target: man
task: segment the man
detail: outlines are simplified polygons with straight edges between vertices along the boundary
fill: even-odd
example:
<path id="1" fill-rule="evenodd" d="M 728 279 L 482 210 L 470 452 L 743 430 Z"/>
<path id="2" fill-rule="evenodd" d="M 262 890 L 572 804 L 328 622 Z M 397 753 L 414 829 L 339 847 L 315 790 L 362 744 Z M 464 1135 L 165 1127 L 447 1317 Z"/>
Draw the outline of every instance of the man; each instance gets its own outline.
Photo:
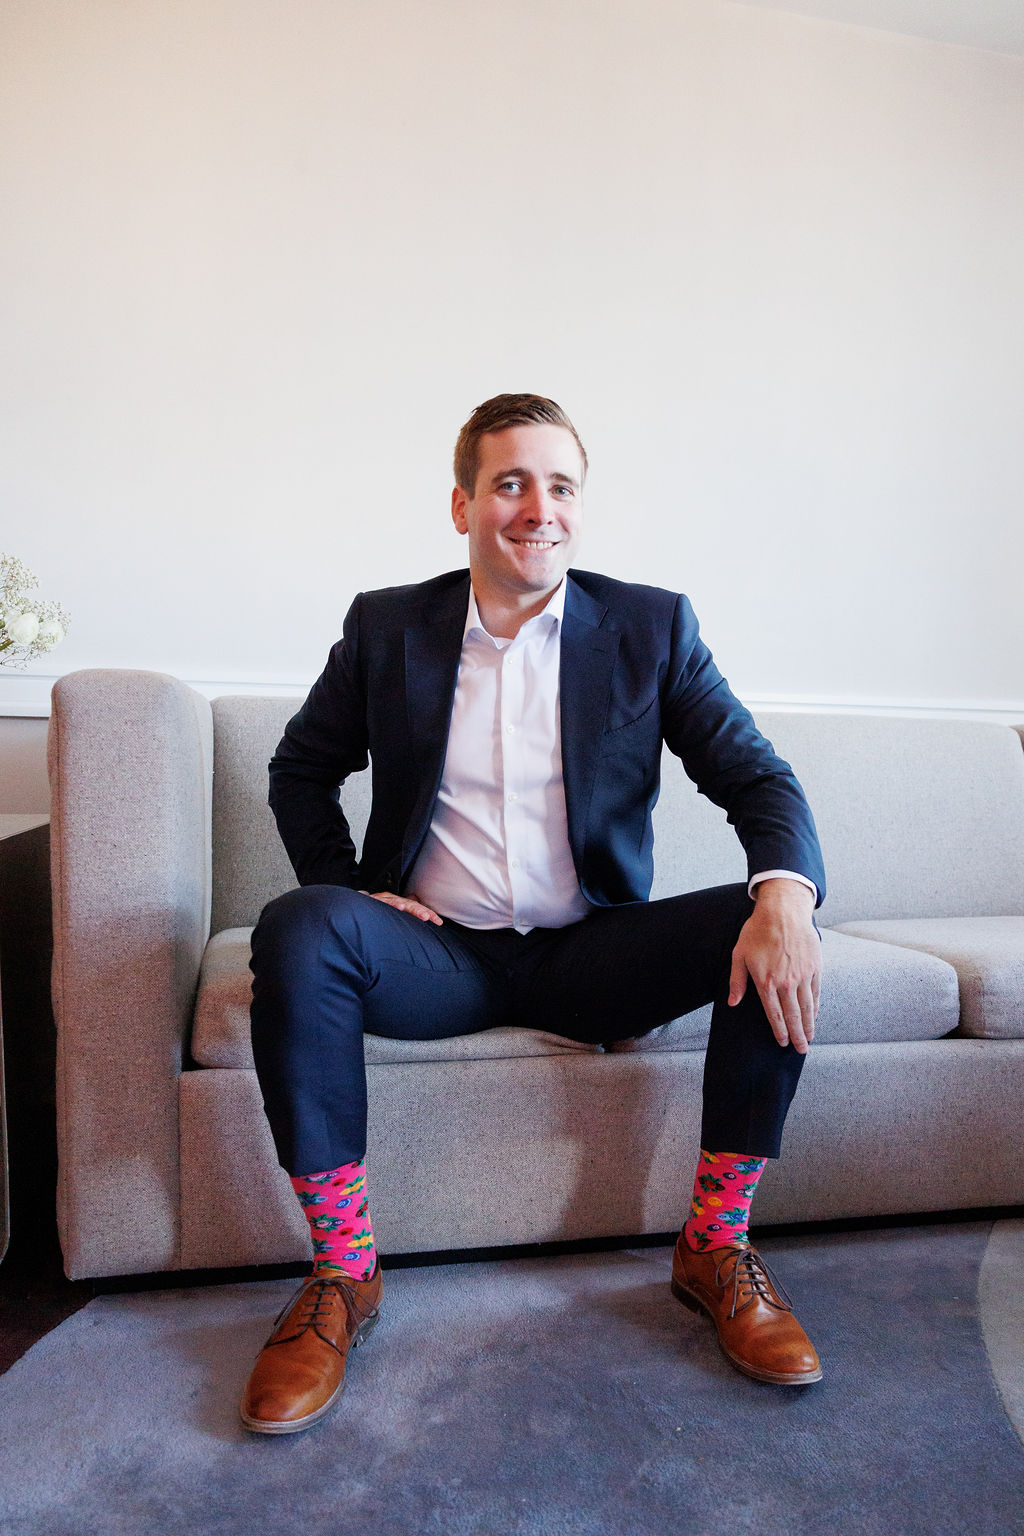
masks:
<path id="1" fill-rule="evenodd" d="M 574 427 L 555 402 L 531 395 L 499 395 L 474 411 L 456 443 L 452 520 L 469 542 L 469 570 L 356 598 L 322 675 L 290 724 L 271 764 L 271 805 L 301 886 L 268 905 L 254 934 L 252 1027 L 256 1065 L 276 1148 L 311 1224 L 316 1264 L 261 1353 L 242 1401 L 242 1422 L 259 1433 L 290 1433 L 317 1421 L 341 1395 L 347 1350 L 376 1323 L 382 1288 L 365 1190 L 366 1098 L 363 1031 L 399 1038 L 437 1039 L 515 1022 L 592 1043 L 637 1036 L 713 999 L 715 1005 L 705 1068 L 702 1143 L 690 1209 L 674 1255 L 672 1287 L 679 1299 L 709 1312 L 726 1355 L 750 1377 L 796 1385 L 820 1379 L 818 1355 L 746 1236 L 749 1207 L 765 1158 L 778 1156 L 782 1127 L 813 1032 L 819 993 L 819 944 L 811 914 L 825 887 L 814 823 L 799 785 L 718 673 L 685 597 L 570 569 L 581 538 L 586 455 Z M 749 883 L 648 902 L 653 870 L 651 822 L 664 740 L 700 788 L 727 811 L 748 855 Z M 359 861 L 339 805 L 338 784 L 372 761 L 372 809 Z"/>

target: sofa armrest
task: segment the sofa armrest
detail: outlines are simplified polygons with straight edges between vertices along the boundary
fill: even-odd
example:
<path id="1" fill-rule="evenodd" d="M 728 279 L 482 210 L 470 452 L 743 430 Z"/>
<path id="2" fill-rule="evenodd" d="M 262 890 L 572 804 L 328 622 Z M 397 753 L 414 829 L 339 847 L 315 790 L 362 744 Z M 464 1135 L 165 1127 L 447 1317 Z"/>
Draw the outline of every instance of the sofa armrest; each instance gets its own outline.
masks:
<path id="1" fill-rule="evenodd" d="M 58 1224 L 67 1272 L 73 1278 L 176 1268 L 180 1248 L 178 1086 L 202 953 L 209 933 L 211 848 L 212 726 L 209 702 L 173 677 L 141 671 L 86 670 L 62 678 L 54 688 L 48 754 L 52 797 L 51 848 L 54 926 L 53 1000 L 57 1031 Z"/>

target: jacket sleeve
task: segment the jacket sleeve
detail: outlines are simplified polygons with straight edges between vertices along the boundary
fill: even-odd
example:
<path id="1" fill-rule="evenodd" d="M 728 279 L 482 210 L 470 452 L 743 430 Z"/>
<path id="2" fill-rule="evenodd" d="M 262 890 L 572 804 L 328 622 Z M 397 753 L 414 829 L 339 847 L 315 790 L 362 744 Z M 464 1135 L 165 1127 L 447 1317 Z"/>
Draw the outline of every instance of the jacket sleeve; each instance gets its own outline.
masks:
<path id="1" fill-rule="evenodd" d="M 281 837 L 300 884 L 331 884 L 358 888 L 359 868 L 349 826 L 340 805 L 339 787 L 350 774 L 365 769 L 369 762 L 365 690 L 359 667 L 360 594 L 353 603 L 344 621 L 343 638 L 332 647 L 325 669 L 312 688 L 302 708 L 292 717 L 269 765 L 270 785 L 269 801 Z"/>
<path id="2" fill-rule="evenodd" d="M 803 791 L 790 765 L 775 753 L 773 746 L 759 731 L 751 715 L 732 692 L 700 635 L 696 617 L 687 598 L 679 597 L 674 614 L 670 660 L 662 700 L 662 731 L 667 745 L 678 757 L 699 791 L 725 810 L 746 853 L 749 877 L 770 869 L 787 869 L 804 875 L 817 886 L 819 906 L 825 895 L 825 872 L 814 820 Z"/>

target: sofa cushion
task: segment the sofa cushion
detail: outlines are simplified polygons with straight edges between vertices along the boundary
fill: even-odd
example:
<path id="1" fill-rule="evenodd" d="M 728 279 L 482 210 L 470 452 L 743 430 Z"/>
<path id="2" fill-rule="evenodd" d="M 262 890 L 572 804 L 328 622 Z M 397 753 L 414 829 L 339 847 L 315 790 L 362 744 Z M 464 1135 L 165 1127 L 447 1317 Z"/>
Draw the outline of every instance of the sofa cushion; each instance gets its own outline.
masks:
<path id="1" fill-rule="evenodd" d="M 935 956 L 949 963 L 957 972 L 960 994 L 960 1033 L 977 1038 L 1024 1038 L 1024 916 L 987 917 L 981 916 L 949 919 L 879 920 L 843 923 L 841 932 Z"/>
<path id="2" fill-rule="evenodd" d="M 823 975 L 822 998 L 815 1039 L 820 1044 L 852 1044 L 928 1040 L 944 1036 L 958 1025 L 959 1007 L 956 975 L 951 966 L 930 955 L 828 929 L 821 930 Z M 712 1007 L 706 1006 L 638 1038 L 608 1045 L 610 1052 L 633 1051 L 702 1049 L 707 1043 Z"/>
<path id="3" fill-rule="evenodd" d="M 253 1068 L 249 1020 L 251 977 L 249 967 L 251 928 L 230 928 L 211 937 L 202 959 L 191 1046 L 192 1057 L 199 1066 L 217 1068 Z M 365 1057 L 367 1064 L 529 1057 L 577 1052 L 596 1053 L 600 1047 L 582 1044 L 543 1031 L 521 1028 L 497 1028 L 475 1034 L 431 1041 L 394 1040 L 370 1034 L 365 1035 Z"/>

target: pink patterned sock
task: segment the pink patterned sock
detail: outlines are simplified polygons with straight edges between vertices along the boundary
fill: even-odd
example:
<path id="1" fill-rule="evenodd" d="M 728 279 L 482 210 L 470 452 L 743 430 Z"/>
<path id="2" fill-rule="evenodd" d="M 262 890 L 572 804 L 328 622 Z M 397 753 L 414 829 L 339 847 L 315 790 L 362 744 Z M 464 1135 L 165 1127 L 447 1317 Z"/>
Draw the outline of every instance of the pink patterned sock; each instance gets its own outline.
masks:
<path id="1" fill-rule="evenodd" d="M 369 1279 L 376 1265 L 376 1251 L 365 1191 L 365 1161 L 358 1161 L 329 1171 L 291 1178 L 292 1185 L 301 1203 L 311 1231 L 314 1250 L 313 1275 L 325 1278 L 344 1275 L 357 1280 Z"/>
<path id="2" fill-rule="evenodd" d="M 746 1243 L 751 1203 L 766 1159 L 743 1154 L 713 1153 L 701 1148 L 699 1156 L 690 1214 L 684 1228 L 686 1239 L 692 1250 L 703 1252 L 733 1243 Z"/>

